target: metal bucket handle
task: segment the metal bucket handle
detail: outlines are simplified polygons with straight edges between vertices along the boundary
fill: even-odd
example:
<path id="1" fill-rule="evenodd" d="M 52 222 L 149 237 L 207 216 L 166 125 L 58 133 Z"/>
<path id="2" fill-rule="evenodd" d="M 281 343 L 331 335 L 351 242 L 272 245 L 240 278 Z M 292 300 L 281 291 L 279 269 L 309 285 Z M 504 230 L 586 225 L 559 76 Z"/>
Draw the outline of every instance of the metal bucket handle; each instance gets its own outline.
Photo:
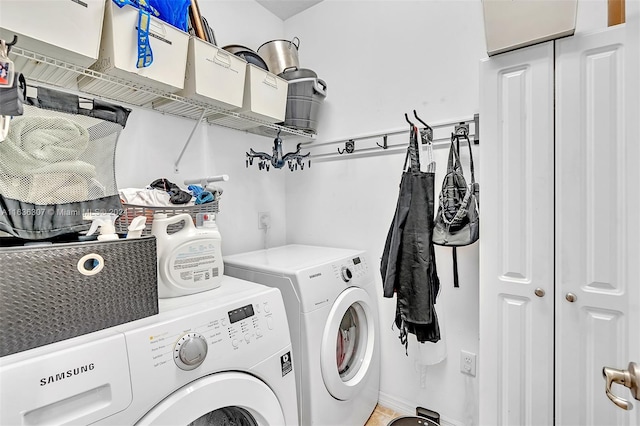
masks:
<path id="1" fill-rule="evenodd" d="M 316 81 L 314 85 L 314 90 L 319 94 L 325 97 L 326 97 L 327 91 L 326 93 L 327 87 L 326 83 L 324 80 L 320 79 L 316 79 Z"/>
<path id="2" fill-rule="evenodd" d="M 298 51 L 300 44 L 300 39 L 298 37 L 294 37 L 289 43 L 290 43 L 289 48 L 291 48 L 291 45 L 294 45 Z M 296 39 L 298 42 L 296 45 L 294 42 Z"/>

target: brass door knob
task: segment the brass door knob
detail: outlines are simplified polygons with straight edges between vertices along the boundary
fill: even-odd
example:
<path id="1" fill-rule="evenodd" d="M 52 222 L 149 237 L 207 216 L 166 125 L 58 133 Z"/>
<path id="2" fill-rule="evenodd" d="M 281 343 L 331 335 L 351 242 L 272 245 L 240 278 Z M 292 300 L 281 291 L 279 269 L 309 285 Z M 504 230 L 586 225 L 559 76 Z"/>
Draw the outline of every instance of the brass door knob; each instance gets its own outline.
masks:
<path id="1" fill-rule="evenodd" d="M 539 297 L 544 297 L 545 295 L 545 290 L 541 288 L 536 288 L 534 292 L 535 295 Z"/>
<path id="2" fill-rule="evenodd" d="M 566 294 L 565 297 L 567 301 L 572 303 L 576 301 L 577 300 L 577 296 L 573 293 L 570 292 Z"/>

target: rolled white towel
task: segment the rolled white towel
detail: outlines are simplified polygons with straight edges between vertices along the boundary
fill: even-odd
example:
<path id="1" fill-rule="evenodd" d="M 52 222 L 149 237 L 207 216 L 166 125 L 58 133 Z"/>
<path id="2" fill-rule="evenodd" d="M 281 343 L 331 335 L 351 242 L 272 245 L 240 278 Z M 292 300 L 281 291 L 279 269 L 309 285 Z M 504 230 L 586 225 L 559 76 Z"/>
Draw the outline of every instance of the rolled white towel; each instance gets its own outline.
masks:
<path id="1" fill-rule="evenodd" d="M 0 146 L 0 163 L 16 174 L 31 174 L 42 167 L 62 162 L 76 161 L 86 149 L 89 141 L 89 134 L 87 130 L 78 124 L 68 119 L 60 117 L 33 117 L 23 116 L 14 118 L 11 122 L 8 135 L 4 142 Z"/>

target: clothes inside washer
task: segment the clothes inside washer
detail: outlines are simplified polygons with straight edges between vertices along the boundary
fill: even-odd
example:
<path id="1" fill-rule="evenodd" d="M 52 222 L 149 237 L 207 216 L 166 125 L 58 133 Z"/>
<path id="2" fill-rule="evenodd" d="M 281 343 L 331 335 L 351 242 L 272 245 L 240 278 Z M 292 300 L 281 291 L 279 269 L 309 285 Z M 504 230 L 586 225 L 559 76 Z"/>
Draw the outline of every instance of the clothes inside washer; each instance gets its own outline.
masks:
<path id="1" fill-rule="evenodd" d="M 343 317 L 337 334 L 336 359 L 340 376 L 342 377 L 349 372 L 350 368 L 353 364 L 354 357 L 357 351 L 358 335 L 357 322 L 357 318 L 354 318 L 353 309 L 351 306 Z"/>
<path id="2" fill-rule="evenodd" d="M 248 411 L 239 407 L 224 407 L 208 413 L 200 417 L 186 426 L 258 426 L 258 424 Z"/>

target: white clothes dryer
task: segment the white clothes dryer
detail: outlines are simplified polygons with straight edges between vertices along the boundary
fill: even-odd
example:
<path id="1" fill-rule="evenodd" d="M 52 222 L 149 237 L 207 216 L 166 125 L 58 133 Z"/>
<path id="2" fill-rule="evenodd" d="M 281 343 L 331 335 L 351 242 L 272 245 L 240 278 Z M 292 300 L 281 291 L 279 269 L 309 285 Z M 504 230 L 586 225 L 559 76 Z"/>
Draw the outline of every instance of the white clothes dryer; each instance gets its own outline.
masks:
<path id="1" fill-rule="evenodd" d="M 297 383 L 300 420 L 301 425 L 322 425 L 358 426 L 364 425 L 374 409 L 378 400 L 380 373 L 380 358 L 377 299 L 374 279 L 365 252 L 352 250 L 302 245 L 288 245 L 279 247 L 224 257 L 225 274 L 277 288 L 282 292 L 289 321 Z"/>
<path id="2" fill-rule="evenodd" d="M 281 295 L 279 290 L 225 276 L 221 287 L 206 292 L 160 301 L 160 313 L 155 316 L 0 358 L 0 425 L 89 425 L 217 425 L 227 424 L 250 425 L 298 425 L 296 393 L 288 325 Z"/>

